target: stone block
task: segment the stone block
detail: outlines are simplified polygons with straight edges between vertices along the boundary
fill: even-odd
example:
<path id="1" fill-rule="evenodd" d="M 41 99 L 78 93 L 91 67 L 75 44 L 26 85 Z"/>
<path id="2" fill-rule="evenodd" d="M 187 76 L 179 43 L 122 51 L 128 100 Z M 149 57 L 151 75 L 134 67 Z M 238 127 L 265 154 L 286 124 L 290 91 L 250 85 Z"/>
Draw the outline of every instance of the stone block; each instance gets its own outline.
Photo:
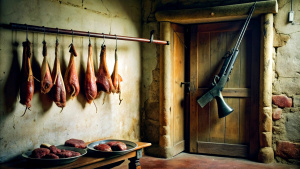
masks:
<path id="1" fill-rule="evenodd" d="M 258 155 L 258 160 L 261 162 L 265 163 L 269 163 L 273 162 L 274 158 L 274 152 L 272 148 L 270 147 L 265 147 L 261 149 L 260 150 L 260 151 Z"/>
<path id="2" fill-rule="evenodd" d="M 276 149 L 275 153 L 276 155 L 286 159 L 300 159 L 300 143 L 294 143 L 286 141 L 278 141 L 276 145 Z"/>
<path id="3" fill-rule="evenodd" d="M 263 147 L 271 147 L 272 145 L 272 133 L 270 132 L 262 132 L 260 142 L 260 146 Z"/>
<path id="4" fill-rule="evenodd" d="M 273 94 L 272 99 L 273 104 L 277 105 L 279 107 L 283 108 L 287 107 L 291 107 L 292 105 L 292 99 L 287 97 L 288 96 L 282 95 L 274 95 Z"/>
<path id="5" fill-rule="evenodd" d="M 272 130 L 272 113 L 271 108 L 267 107 L 265 107 L 264 106 L 263 111 L 260 115 L 260 123 L 261 123 L 260 127 L 260 131 L 263 132 L 271 132 Z"/>
<path id="6" fill-rule="evenodd" d="M 273 109 L 272 117 L 274 121 L 281 119 L 281 117 L 282 109 L 278 108 L 277 107 L 274 111 Z"/>
<path id="7" fill-rule="evenodd" d="M 274 31 L 273 47 L 281 47 L 285 45 L 290 38 L 290 36 L 288 35 L 283 34 L 279 34 Z"/>
<path id="8" fill-rule="evenodd" d="M 296 95 L 293 97 L 293 101 L 294 107 L 300 107 L 300 95 Z"/>
<path id="9" fill-rule="evenodd" d="M 273 84 L 273 88 L 272 90 L 273 94 L 279 94 L 277 95 L 284 93 L 288 96 L 292 96 L 296 94 L 294 93 L 299 93 L 300 89 L 300 78 L 298 77 L 283 77 L 279 76 L 278 79 L 275 79 Z M 277 63 L 276 65 L 278 65 Z M 283 67 L 282 69 L 284 69 Z M 299 55 L 300 57 L 300 54 Z M 300 65 L 300 62 L 299 63 Z M 278 73 L 278 70 L 277 71 Z M 300 73 L 300 70 L 299 71 Z"/>
<path id="10" fill-rule="evenodd" d="M 286 136 L 290 141 L 299 142 L 300 142 L 300 122 L 299 124 L 300 118 L 300 112 L 296 112 L 292 113 L 288 113 L 285 115 L 286 119 L 285 125 L 286 131 Z"/>

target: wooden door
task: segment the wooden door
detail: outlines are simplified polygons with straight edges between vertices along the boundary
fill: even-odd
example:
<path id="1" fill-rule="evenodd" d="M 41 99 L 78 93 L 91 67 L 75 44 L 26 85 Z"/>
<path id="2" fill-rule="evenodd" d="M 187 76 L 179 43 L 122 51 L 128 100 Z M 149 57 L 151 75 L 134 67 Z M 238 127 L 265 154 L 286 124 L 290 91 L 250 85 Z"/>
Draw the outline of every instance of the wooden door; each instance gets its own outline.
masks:
<path id="1" fill-rule="evenodd" d="M 173 100 L 173 110 L 169 112 L 171 112 L 171 120 L 170 127 L 172 132 L 171 135 L 171 140 L 173 156 L 183 151 L 185 147 L 184 134 L 184 122 L 185 118 L 184 113 L 184 99 L 185 93 L 184 86 L 180 84 L 185 81 L 185 59 L 184 36 L 184 26 L 176 24 L 171 24 L 171 32 L 172 36 L 171 43 L 173 64 L 172 65 L 173 78 L 172 82 L 173 94 L 173 98 L 170 100 Z"/>
<path id="2" fill-rule="evenodd" d="M 225 87 L 222 94 L 227 104 L 235 110 L 226 117 L 219 119 L 217 105 L 215 98 L 202 109 L 196 102 L 207 90 L 213 80 L 214 75 L 218 74 L 223 62 L 222 58 L 228 50 L 234 47 L 243 25 L 245 21 L 237 22 L 229 22 L 195 25 L 191 27 L 190 46 L 190 80 L 191 84 L 190 101 L 190 112 L 189 116 L 190 126 L 190 152 L 244 157 L 255 156 L 258 150 L 258 107 L 259 75 L 259 46 L 259 24 L 253 19 L 249 25 L 241 44 L 239 48 L 239 53 L 233 69 L 231 73 L 230 78 Z"/>

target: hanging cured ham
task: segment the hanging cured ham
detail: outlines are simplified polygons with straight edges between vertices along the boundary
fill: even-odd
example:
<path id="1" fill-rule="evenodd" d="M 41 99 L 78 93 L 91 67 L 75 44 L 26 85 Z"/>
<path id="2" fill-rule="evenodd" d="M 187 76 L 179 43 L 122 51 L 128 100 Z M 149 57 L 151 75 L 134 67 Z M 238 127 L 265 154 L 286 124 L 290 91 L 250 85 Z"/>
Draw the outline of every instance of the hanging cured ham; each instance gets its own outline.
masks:
<path id="1" fill-rule="evenodd" d="M 55 55 L 55 61 L 52 73 L 53 84 L 54 84 L 51 91 L 52 91 L 53 100 L 57 106 L 62 108 L 65 107 L 66 103 L 66 92 L 65 87 L 62 76 L 61 72 L 59 59 L 58 54 L 58 42 L 56 42 Z"/>
<path id="2" fill-rule="evenodd" d="M 26 112 L 27 109 L 30 109 L 31 105 L 31 101 L 33 96 L 34 90 L 34 80 L 31 65 L 30 61 L 31 53 L 31 44 L 28 40 L 25 42 L 23 42 L 23 56 L 21 73 L 20 92 L 20 103 L 26 106 L 26 108 L 24 114 L 21 116 L 24 116 Z"/>
<path id="3" fill-rule="evenodd" d="M 96 77 L 97 78 L 96 80 L 98 93 L 102 91 L 107 92 L 105 93 L 110 93 L 115 91 L 114 87 L 112 83 L 112 80 L 107 67 L 106 58 L 106 46 L 104 45 L 101 46 L 100 60 L 100 64 Z"/>
<path id="4" fill-rule="evenodd" d="M 118 63 L 117 48 L 115 51 L 115 63 L 113 72 L 111 76 L 113 85 L 115 89 L 116 90 L 112 93 L 118 93 L 119 95 L 120 104 L 119 102 L 120 105 L 122 101 L 123 100 L 121 96 L 121 87 L 120 82 L 124 81 L 123 80 L 122 78 L 118 73 Z"/>
<path id="5" fill-rule="evenodd" d="M 46 43 L 47 42 L 43 41 L 43 53 L 42 51 L 44 58 L 42 63 L 41 72 L 41 93 L 45 94 L 49 92 L 51 89 L 53 85 L 52 79 L 48 63 L 47 54 L 47 48 Z"/>
<path id="6" fill-rule="evenodd" d="M 70 98 L 72 99 L 76 97 L 79 93 L 80 90 L 78 77 L 77 74 L 75 63 L 75 56 L 77 56 L 77 54 L 75 48 L 73 44 L 70 45 L 70 51 L 69 49 L 70 55 L 70 59 L 69 64 L 66 71 L 64 78 L 64 82 L 66 87 L 67 92 L 70 94 Z"/>
<path id="7" fill-rule="evenodd" d="M 87 68 L 85 76 L 85 81 L 84 86 L 86 98 L 89 104 L 96 98 L 97 94 L 97 89 L 96 80 L 94 72 L 94 67 L 92 55 L 92 48 L 91 44 L 89 44 L 88 55 Z"/>

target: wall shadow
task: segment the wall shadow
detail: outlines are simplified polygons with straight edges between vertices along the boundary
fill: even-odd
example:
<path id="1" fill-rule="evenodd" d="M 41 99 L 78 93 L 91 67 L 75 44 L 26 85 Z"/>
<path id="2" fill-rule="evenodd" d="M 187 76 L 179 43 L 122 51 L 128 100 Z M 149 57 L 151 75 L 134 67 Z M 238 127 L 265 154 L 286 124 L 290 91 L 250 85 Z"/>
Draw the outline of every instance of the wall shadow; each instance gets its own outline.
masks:
<path id="1" fill-rule="evenodd" d="M 6 82 L 4 88 L 5 114 L 8 114 L 14 111 L 18 98 L 19 91 L 20 73 L 20 64 L 18 58 L 18 50 L 17 50 L 20 44 L 17 42 L 13 42 L 12 45 L 13 46 L 12 51 L 12 63 L 8 72 L 2 72 L 4 73 L 8 73 L 8 77 Z"/>

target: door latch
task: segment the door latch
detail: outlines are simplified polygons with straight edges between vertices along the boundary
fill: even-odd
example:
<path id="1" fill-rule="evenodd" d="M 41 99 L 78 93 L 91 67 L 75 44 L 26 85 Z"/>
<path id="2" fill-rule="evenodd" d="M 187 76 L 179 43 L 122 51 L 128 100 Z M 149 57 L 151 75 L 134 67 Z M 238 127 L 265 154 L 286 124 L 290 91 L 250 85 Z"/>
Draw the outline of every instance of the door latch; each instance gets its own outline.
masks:
<path id="1" fill-rule="evenodd" d="M 182 87 L 182 85 L 187 85 L 189 93 L 190 91 L 190 82 L 181 82 L 180 87 Z"/>

